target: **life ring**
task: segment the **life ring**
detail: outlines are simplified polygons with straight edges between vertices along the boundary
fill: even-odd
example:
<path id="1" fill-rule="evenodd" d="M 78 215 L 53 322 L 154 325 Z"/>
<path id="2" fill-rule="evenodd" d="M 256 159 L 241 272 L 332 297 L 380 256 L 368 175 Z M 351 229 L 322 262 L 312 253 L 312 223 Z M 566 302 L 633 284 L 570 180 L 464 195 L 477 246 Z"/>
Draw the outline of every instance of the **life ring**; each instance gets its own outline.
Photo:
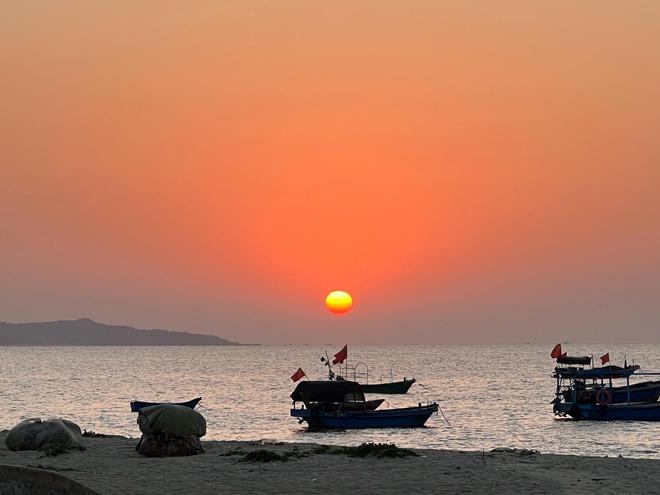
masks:
<path id="1" fill-rule="evenodd" d="M 604 405 L 611 404 L 612 402 L 612 394 L 609 390 L 602 388 L 597 392 L 596 399 L 597 403 L 600 405 Z"/>

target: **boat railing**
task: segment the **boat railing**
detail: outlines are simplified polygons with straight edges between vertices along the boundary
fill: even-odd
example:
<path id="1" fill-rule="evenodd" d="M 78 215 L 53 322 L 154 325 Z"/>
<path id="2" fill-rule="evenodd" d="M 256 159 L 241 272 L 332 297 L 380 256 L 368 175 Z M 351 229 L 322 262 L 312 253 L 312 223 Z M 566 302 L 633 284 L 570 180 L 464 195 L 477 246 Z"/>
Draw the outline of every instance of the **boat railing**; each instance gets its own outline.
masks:
<path id="1" fill-rule="evenodd" d="M 369 369 L 367 363 L 359 362 L 354 365 L 349 365 L 348 363 L 344 366 L 343 375 L 346 379 L 351 379 L 352 381 L 359 382 L 363 384 L 369 384 Z"/>

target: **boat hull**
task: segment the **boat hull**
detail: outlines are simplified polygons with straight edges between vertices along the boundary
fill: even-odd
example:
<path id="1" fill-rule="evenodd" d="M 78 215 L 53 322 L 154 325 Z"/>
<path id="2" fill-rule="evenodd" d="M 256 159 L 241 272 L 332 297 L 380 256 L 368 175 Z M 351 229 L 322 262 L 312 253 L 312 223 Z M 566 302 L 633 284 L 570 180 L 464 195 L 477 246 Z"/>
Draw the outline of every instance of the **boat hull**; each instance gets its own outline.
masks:
<path id="1" fill-rule="evenodd" d="M 424 406 L 367 411 L 321 411 L 305 409 L 291 409 L 291 416 L 306 422 L 313 429 L 354 429 L 377 428 L 407 428 L 422 427 L 434 412 L 439 411 L 436 403 Z"/>
<path id="2" fill-rule="evenodd" d="M 365 384 L 360 384 L 360 388 L 363 393 L 395 394 L 406 394 L 410 388 L 416 381 L 415 379 L 405 380 L 400 381 L 383 383 Z"/>
<path id="3" fill-rule="evenodd" d="M 588 420 L 611 421 L 617 420 L 630 421 L 660 421 L 660 403 L 647 403 L 615 404 L 605 405 L 573 403 L 569 402 L 562 402 L 555 405 L 555 413 L 561 415 L 566 415 L 578 420 Z"/>
<path id="4" fill-rule="evenodd" d="M 150 406 L 155 405 L 166 404 L 164 403 L 153 402 L 137 401 L 132 401 L 130 404 L 132 412 L 137 412 L 141 409 Z M 199 397 L 186 402 L 176 403 L 173 404 L 184 406 L 189 408 L 194 409 L 201 400 L 203 398 Z"/>
<path id="5" fill-rule="evenodd" d="M 384 401 L 384 399 L 376 399 L 372 400 L 366 400 L 363 402 L 343 402 L 342 407 L 347 411 L 371 411 L 377 409 Z"/>
<path id="6" fill-rule="evenodd" d="M 629 403 L 657 402 L 660 397 L 660 381 L 654 381 L 635 384 L 630 386 L 630 398 L 628 395 L 628 388 L 625 386 L 610 388 L 606 386 L 606 390 L 609 390 L 612 396 L 612 403 L 616 404 Z M 596 396 L 599 389 L 591 389 L 587 389 L 589 396 L 578 400 L 579 403 L 587 403 L 596 404 Z M 571 402 L 573 393 L 569 390 L 564 392 L 564 397 L 567 402 Z"/>

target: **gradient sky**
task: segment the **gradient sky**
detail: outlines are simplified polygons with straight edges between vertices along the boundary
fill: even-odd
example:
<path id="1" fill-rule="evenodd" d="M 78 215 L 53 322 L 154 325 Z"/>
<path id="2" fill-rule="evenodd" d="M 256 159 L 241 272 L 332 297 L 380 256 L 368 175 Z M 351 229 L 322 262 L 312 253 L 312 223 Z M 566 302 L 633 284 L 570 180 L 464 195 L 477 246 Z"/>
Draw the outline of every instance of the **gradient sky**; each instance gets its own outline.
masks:
<path id="1" fill-rule="evenodd" d="M 592 341 L 660 342 L 660 1 L 451 1 L 423 0 L 322 2 L 309 0 L 251 1 L 27 1 L 4 2 L 0 11 L 0 321 L 28 321 L 88 317 L 105 322 L 213 333 L 247 343 L 444 343 Z M 339 317 L 324 310 L 325 295 L 336 288 L 352 292 L 354 311 Z"/>

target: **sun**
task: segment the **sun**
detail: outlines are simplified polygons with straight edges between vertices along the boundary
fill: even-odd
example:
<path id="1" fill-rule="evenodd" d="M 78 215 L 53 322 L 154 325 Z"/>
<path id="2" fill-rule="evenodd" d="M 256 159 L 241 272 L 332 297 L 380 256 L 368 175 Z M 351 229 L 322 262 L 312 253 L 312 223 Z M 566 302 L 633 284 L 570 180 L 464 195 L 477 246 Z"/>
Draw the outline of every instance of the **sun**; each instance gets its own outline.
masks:
<path id="1" fill-rule="evenodd" d="M 334 313 L 339 314 L 345 313 L 351 309 L 353 304 L 352 298 L 350 294 L 344 291 L 331 291 L 327 296 L 325 302 L 327 309 Z"/>

